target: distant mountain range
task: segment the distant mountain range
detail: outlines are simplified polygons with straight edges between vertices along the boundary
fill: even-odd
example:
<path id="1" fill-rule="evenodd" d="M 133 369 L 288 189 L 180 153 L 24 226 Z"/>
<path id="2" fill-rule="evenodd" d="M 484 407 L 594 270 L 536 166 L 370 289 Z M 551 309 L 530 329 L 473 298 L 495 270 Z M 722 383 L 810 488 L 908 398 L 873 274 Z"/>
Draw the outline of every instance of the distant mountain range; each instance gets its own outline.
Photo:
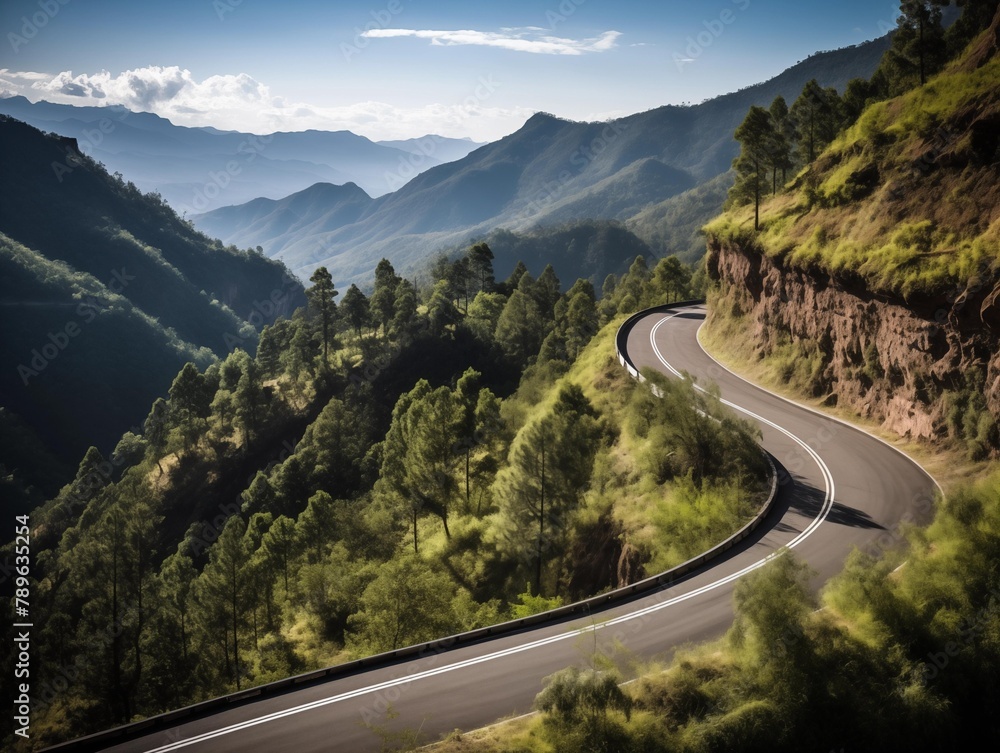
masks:
<path id="1" fill-rule="evenodd" d="M 50 495 L 68 480 L 87 447 L 95 445 L 108 457 L 117 440 L 147 414 L 154 399 L 165 395 L 179 369 L 189 360 L 203 367 L 238 346 L 254 352 L 259 328 L 305 303 L 301 284 L 277 261 L 220 244 L 191 229 L 165 204 L 140 193 L 134 186 L 119 180 L 79 153 L 74 140 L 45 134 L 24 123 L 0 115 L 0 283 L 0 462 L 0 485 Z"/>
<path id="2" fill-rule="evenodd" d="M 658 254 L 680 251 L 690 256 L 696 230 L 719 210 L 728 184 L 725 176 L 739 148 L 732 135 L 752 104 L 767 106 L 780 93 L 791 104 L 811 78 L 842 91 L 851 78 L 871 76 L 888 46 L 888 37 L 849 48 L 816 54 L 769 81 L 692 106 L 667 106 L 608 122 L 590 123 L 571 122 L 540 112 L 514 134 L 479 148 L 461 159 L 429 169 L 393 193 L 370 199 L 355 186 L 314 186 L 279 201 L 256 201 L 195 216 L 193 222 L 208 233 L 241 245 L 261 245 L 267 255 L 280 258 L 304 278 L 318 265 L 328 266 L 339 285 L 368 282 L 379 259 L 386 256 L 401 270 L 419 268 L 430 254 L 476 240 L 499 228 L 515 231 L 587 220 L 621 220 Z M 666 225 L 683 218 L 684 234 Z M 559 275 L 571 279 L 574 273 L 563 268 Z"/>
<path id="3" fill-rule="evenodd" d="M 413 272 L 439 251 L 460 248 L 499 229 L 530 235 L 536 227 L 569 229 L 576 222 L 615 220 L 638 238 L 624 245 L 646 244 L 654 255 L 677 253 L 692 261 L 700 255 L 699 227 L 718 212 L 731 179 L 727 174 L 738 147 L 732 135 L 752 104 L 767 105 L 780 93 L 791 103 L 809 79 L 843 90 L 850 78 L 870 76 L 888 45 L 887 37 L 850 48 L 816 54 L 769 81 L 692 106 L 668 106 L 604 123 L 575 123 L 544 113 L 536 114 L 517 132 L 489 145 L 434 136 L 376 143 L 349 132 L 276 133 L 265 137 L 208 128 L 185 128 L 150 113 L 133 113 L 120 107 L 77 107 L 30 101 L 18 96 L 0 101 L 0 110 L 43 129 L 77 138 L 80 148 L 145 191 L 155 190 L 206 233 L 243 248 L 261 246 L 267 256 L 281 258 L 303 280 L 320 264 L 329 267 L 339 287 L 368 283 L 379 258 L 388 257 L 400 271 Z M 607 248 L 612 259 L 576 264 L 566 255 L 559 275 L 572 280 L 581 269 L 618 269 L 626 260 L 615 248 Z"/>
<path id="4" fill-rule="evenodd" d="M 463 157 L 481 145 L 466 139 L 452 139 L 431 135 L 409 140 L 377 143 L 348 131 L 281 132 L 265 135 L 178 126 L 155 114 L 134 112 L 120 106 L 81 107 L 43 102 L 32 103 L 22 96 L 0 99 L 0 114 L 9 115 L 45 131 L 76 139 L 81 151 L 104 164 L 110 172 L 120 172 L 144 192 L 157 191 L 180 213 L 194 214 L 264 196 L 279 198 L 319 182 L 355 183 L 374 197 L 396 190 L 421 171 Z"/>

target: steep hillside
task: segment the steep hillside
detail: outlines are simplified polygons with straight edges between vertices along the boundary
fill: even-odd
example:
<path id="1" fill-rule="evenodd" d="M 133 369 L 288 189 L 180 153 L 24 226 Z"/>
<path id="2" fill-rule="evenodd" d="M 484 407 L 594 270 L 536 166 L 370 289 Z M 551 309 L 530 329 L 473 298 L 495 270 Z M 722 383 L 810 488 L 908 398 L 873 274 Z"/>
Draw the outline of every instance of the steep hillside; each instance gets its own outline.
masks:
<path id="1" fill-rule="evenodd" d="M 626 227 L 644 242 L 666 254 L 675 254 L 687 262 L 695 262 L 705 254 L 705 241 L 701 228 L 717 215 L 725 203 L 728 192 L 733 184 L 733 173 L 729 171 L 684 192 L 657 204 L 649 206 L 625 221 Z"/>
<path id="2" fill-rule="evenodd" d="M 898 433 L 927 438 L 947 436 L 964 443 L 975 457 L 997 447 L 997 421 L 1000 417 L 1000 61 L 996 55 L 1000 15 L 959 60 L 925 85 L 898 98 L 872 106 L 792 183 L 792 190 L 763 203 L 760 233 L 753 233 L 753 207 L 727 213 L 709 226 L 709 273 L 721 282 L 715 327 L 744 343 L 756 343 L 750 355 L 773 363 L 779 378 L 877 419 Z"/>
<path id="3" fill-rule="evenodd" d="M 225 247 L 194 231 L 161 202 L 114 178 L 78 152 L 75 141 L 46 135 L 19 121 L 0 119 L 0 135 L 5 145 L 0 161 L 0 249 L 3 362 L 11 365 L 0 374 L 0 403 L 3 407 L 3 446 L 16 452 L 22 436 L 34 436 L 62 464 L 74 464 L 90 444 L 109 452 L 122 432 L 142 422 L 154 398 L 165 393 L 179 367 L 189 359 L 204 365 L 240 344 L 251 351 L 257 342 L 255 328 L 291 312 L 303 301 L 301 287 L 280 264 L 256 254 Z M 5 452 L 0 461 L 7 470 L 25 470 L 24 481 L 50 491 L 66 480 L 59 470 L 31 472 Z"/>
<path id="4" fill-rule="evenodd" d="M 462 160 L 430 169 L 376 203 L 356 222 L 327 232 L 298 231 L 263 245 L 267 254 L 277 255 L 303 276 L 322 263 L 330 269 L 338 283 L 366 282 L 383 255 L 401 268 L 411 267 L 440 248 L 462 244 L 471 235 L 481 235 L 501 226 L 514 231 L 572 219 L 625 219 L 727 171 L 738 149 L 732 135 L 750 104 L 768 105 L 779 93 L 791 101 L 810 79 L 842 89 L 850 78 L 872 74 L 888 42 L 883 38 L 857 47 L 814 55 L 770 81 L 690 107 L 668 106 L 605 123 L 576 123 L 539 112 L 516 133 L 474 151 Z M 216 222 L 212 212 L 196 222 Z"/>
<path id="5" fill-rule="evenodd" d="M 621 170 L 586 189 L 561 200 L 556 200 L 537 217 L 536 221 L 543 224 L 579 219 L 596 218 L 623 220 L 634 214 L 638 209 L 657 204 L 665 196 L 672 197 L 695 186 L 695 179 L 688 172 L 673 168 L 658 159 L 651 157 L 637 160 Z"/>
<path id="6" fill-rule="evenodd" d="M 314 235 L 333 231 L 356 221 L 373 204 L 373 199 L 353 182 L 340 186 L 325 183 L 317 183 L 304 190 L 278 200 L 259 198 L 245 204 L 223 207 L 192 219 L 203 232 L 239 246 L 265 246 L 273 256 L 281 253 L 287 240 L 297 235 Z"/>

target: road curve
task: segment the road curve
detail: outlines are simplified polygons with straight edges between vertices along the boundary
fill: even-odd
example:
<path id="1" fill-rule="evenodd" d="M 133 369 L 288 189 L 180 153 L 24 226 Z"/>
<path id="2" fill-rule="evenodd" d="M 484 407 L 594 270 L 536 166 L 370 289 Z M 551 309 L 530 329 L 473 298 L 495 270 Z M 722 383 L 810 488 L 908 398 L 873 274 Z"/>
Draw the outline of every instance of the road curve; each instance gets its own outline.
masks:
<path id="1" fill-rule="evenodd" d="M 545 676 L 572 664 L 582 664 L 595 647 L 609 649 L 617 642 L 643 657 L 663 656 L 677 646 L 720 636 L 732 621 L 732 592 L 735 581 L 781 547 L 789 546 L 816 571 L 816 587 L 839 570 L 851 548 L 877 545 L 902 519 L 913 520 L 927 514 L 936 488 L 932 479 L 908 458 L 868 434 L 763 391 L 718 366 L 699 346 L 696 333 L 706 314 L 700 305 L 642 316 L 628 335 L 628 357 L 636 367 L 689 373 L 701 382 L 716 382 L 726 402 L 761 425 L 764 446 L 779 463 L 780 492 L 771 514 L 750 537 L 709 566 L 661 590 L 581 618 L 546 625 L 402 663 L 276 694 L 107 747 L 117 753 L 184 751 L 188 753 L 227 751 L 363 752 L 382 750 L 383 741 L 370 724 L 384 731 L 418 730 L 428 742 L 451 730 L 479 728 L 507 715 L 528 712 Z M 395 717 L 388 721 L 385 712 L 391 706 Z"/>

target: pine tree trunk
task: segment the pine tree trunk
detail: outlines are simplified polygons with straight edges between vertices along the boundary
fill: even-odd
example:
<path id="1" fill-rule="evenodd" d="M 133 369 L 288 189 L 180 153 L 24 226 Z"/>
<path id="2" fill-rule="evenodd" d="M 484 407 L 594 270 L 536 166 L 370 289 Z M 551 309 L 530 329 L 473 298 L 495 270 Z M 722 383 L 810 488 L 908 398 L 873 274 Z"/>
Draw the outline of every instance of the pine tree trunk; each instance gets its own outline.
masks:
<path id="1" fill-rule="evenodd" d="M 755 176 L 754 184 L 755 194 L 755 231 L 759 231 L 759 219 L 760 193 L 760 177 L 759 166 Z"/>
<path id="2" fill-rule="evenodd" d="M 121 721 L 124 717 L 124 710 L 122 702 L 121 673 L 121 632 L 119 624 L 118 595 L 118 541 L 112 543 L 113 550 L 112 561 L 112 608 L 111 612 L 112 626 L 112 670 L 113 692 L 115 697 L 116 717 Z"/>
<path id="3" fill-rule="evenodd" d="M 142 658 L 141 641 L 144 623 L 143 614 L 142 560 L 140 554 L 137 590 L 137 622 L 134 643 L 135 662 L 136 666 L 133 682 L 131 684 L 131 692 L 128 701 L 128 708 L 129 719 L 132 715 L 133 697 L 136 693 L 141 681 L 142 671 Z M 138 551 L 142 551 L 141 547 Z"/>
<path id="4" fill-rule="evenodd" d="M 231 574 L 232 598 L 232 625 L 234 633 L 234 661 L 236 684 L 237 690 L 241 690 L 240 667 L 238 641 L 237 597 L 236 574 L 235 563 Z"/>
<path id="5" fill-rule="evenodd" d="M 274 625 L 272 605 L 273 597 L 273 580 L 269 579 L 265 591 L 265 612 L 267 628 L 273 630 Z"/>
<path id="6" fill-rule="evenodd" d="M 919 69 L 921 86 L 925 85 L 926 81 L 925 72 L 924 36 L 924 25 L 922 17 L 918 19 L 919 33 L 919 40 L 918 44 L 919 56 Z"/>
<path id="7" fill-rule="evenodd" d="M 545 450 L 543 446 L 541 453 L 542 462 L 541 467 L 541 489 L 539 519 L 539 528 L 536 559 L 536 596 L 541 596 L 542 563 L 543 553 L 544 532 L 545 498 L 546 489 L 545 486 L 546 479 L 545 470 Z"/>
<path id="8" fill-rule="evenodd" d="M 470 464 L 471 448 L 466 450 L 465 469 L 465 483 L 466 505 L 466 510 L 470 510 Z"/>

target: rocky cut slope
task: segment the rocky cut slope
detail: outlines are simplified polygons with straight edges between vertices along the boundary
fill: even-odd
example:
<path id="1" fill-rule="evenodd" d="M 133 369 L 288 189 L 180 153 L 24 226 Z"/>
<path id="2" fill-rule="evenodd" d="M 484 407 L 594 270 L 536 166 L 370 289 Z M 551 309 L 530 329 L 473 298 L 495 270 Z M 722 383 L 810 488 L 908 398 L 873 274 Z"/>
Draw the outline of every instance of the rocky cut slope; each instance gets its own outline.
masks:
<path id="1" fill-rule="evenodd" d="M 780 378 L 834 404 L 843 404 L 865 416 L 881 420 L 886 428 L 900 435 L 928 439 L 949 435 L 966 441 L 974 455 L 984 454 L 996 441 L 996 421 L 1000 416 L 1000 282 L 995 279 L 916 302 L 879 293 L 828 274 L 796 268 L 769 257 L 750 246 L 713 239 L 710 245 L 709 274 L 720 283 L 721 294 L 710 327 L 720 327 L 719 318 L 733 315 L 745 321 L 758 358 L 772 360 Z"/>
<path id="2" fill-rule="evenodd" d="M 708 226 L 708 274 L 718 282 L 717 305 L 709 328 L 715 337 L 741 337 L 743 356 L 766 361 L 778 379 L 874 418 L 896 433 L 921 438 L 949 437 L 966 444 L 973 456 L 984 456 L 999 447 L 997 424 L 1000 419 L 1000 57 L 1000 13 L 989 30 L 939 76 L 901 98 L 873 105 L 782 193 L 764 204 L 760 232 L 753 232 L 753 207 L 729 212 Z"/>

